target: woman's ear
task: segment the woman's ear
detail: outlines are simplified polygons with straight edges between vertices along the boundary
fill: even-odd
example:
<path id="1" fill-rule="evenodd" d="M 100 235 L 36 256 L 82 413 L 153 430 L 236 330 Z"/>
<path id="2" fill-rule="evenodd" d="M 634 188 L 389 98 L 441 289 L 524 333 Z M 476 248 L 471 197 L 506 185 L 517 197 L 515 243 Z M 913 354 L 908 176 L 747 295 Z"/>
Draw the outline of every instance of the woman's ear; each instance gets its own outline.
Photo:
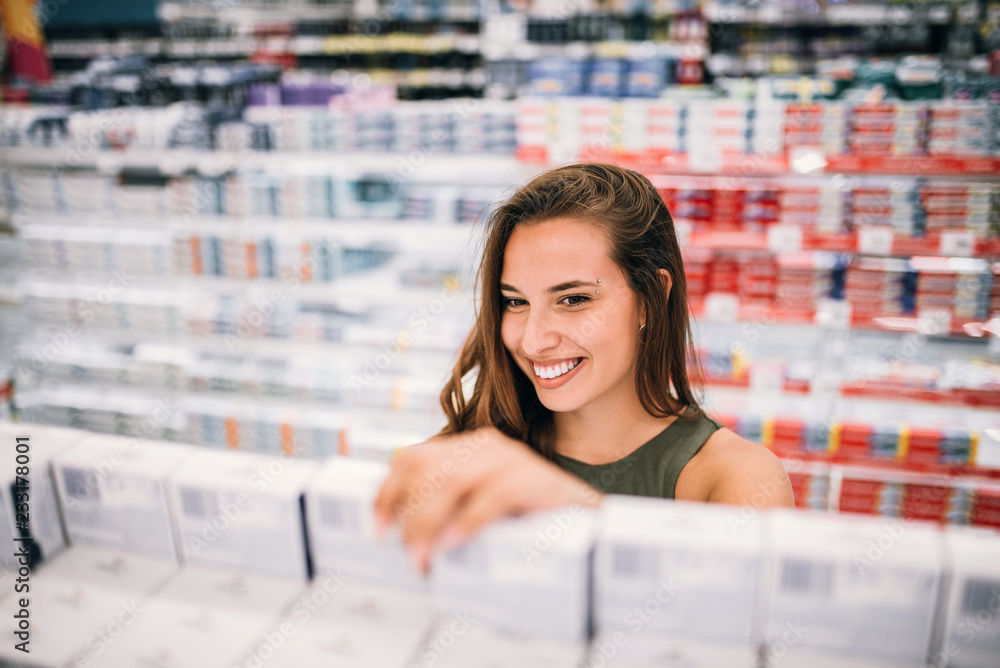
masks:
<path id="1" fill-rule="evenodd" d="M 662 268 L 657 270 L 661 276 L 664 283 L 665 293 L 668 299 L 672 288 L 673 280 L 671 275 L 666 269 L 662 269 Z"/>

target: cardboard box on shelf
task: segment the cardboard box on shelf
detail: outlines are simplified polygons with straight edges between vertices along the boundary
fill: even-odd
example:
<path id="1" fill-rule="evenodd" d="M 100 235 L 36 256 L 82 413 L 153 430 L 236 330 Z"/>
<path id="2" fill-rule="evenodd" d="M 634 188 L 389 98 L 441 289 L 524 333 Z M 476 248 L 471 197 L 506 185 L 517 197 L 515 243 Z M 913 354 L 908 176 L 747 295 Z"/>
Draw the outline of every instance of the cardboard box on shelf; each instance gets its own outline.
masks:
<path id="1" fill-rule="evenodd" d="M 901 666 L 923 667 L 931 647 L 932 627 L 943 569 L 939 530 L 930 526 L 886 518 L 866 518 L 771 510 L 766 521 L 768 559 L 765 594 L 764 643 L 768 666 Z M 792 643 L 785 635 L 790 623 L 803 630 Z M 781 652 L 767 651 L 781 644 Z"/>
<path id="2" fill-rule="evenodd" d="M 312 570 L 307 548 L 303 507 L 305 490 L 319 468 L 316 462 L 273 457 L 254 453 L 201 450 L 186 461 L 171 478 L 168 490 L 172 513 L 177 524 L 182 560 L 186 566 L 196 565 L 231 569 L 244 573 L 287 578 L 300 581 L 308 579 Z"/>
<path id="3" fill-rule="evenodd" d="M 92 435 L 59 456 L 54 463 L 67 532 L 71 542 L 126 551 L 174 560 L 178 560 L 178 548 L 167 496 L 168 477 L 197 452 L 194 448 L 177 444 L 108 435 Z"/>
<path id="4" fill-rule="evenodd" d="M 753 623 L 761 570 L 762 541 L 759 515 L 742 513 L 737 509 L 681 502 L 667 504 L 657 500 L 618 496 L 606 498 L 600 511 L 600 531 L 595 559 L 594 604 L 596 630 L 603 635 L 644 625 L 643 636 L 662 638 L 664 643 L 683 640 L 707 643 L 728 643 L 743 648 L 748 655 L 755 640 Z"/>
<path id="5" fill-rule="evenodd" d="M 390 585 L 417 592 L 426 590 L 427 583 L 414 567 L 398 533 L 392 533 L 379 541 L 375 534 L 374 500 L 389 469 L 388 464 L 337 456 L 331 458 L 325 463 L 307 491 L 306 509 L 312 558 L 317 572 L 338 570 L 358 579 L 376 584 Z"/>
<path id="6" fill-rule="evenodd" d="M 582 643 L 588 636 L 590 625 L 589 588 L 596 527 L 594 512 L 577 504 L 497 522 L 483 530 L 464 545 L 450 552 L 437 555 L 432 565 L 431 588 L 436 605 L 444 610 L 468 613 L 494 626 L 571 643 Z"/>

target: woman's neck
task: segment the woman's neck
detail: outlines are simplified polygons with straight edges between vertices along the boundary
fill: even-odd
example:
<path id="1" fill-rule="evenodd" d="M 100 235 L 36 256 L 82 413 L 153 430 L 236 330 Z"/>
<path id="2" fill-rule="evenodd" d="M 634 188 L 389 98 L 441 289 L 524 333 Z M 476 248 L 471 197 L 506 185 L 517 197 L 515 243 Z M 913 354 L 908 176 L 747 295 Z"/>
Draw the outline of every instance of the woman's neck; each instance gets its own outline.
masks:
<path id="1" fill-rule="evenodd" d="M 616 461 L 628 455 L 658 434 L 676 418 L 660 418 L 652 416 L 643 409 L 637 397 L 633 393 L 602 406 L 588 405 L 574 412 L 557 413 L 553 415 L 555 431 L 555 449 L 558 454 L 590 464 L 602 464 Z"/>

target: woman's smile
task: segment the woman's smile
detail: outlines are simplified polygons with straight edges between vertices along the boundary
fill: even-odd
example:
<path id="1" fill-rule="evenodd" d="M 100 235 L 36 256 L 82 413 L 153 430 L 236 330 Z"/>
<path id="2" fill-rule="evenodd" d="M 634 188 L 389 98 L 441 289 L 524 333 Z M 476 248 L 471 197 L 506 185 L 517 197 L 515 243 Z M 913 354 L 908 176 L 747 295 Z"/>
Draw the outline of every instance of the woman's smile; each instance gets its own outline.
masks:
<path id="1" fill-rule="evenodd" d="M 585 362 L 585 358 L 579 357 L 549 362 L 537 362 L 529 360 L 534 372 L 535 384 L 544 389 L 556 389 L 568 382 L 576 375 L 575 371 Z"/>

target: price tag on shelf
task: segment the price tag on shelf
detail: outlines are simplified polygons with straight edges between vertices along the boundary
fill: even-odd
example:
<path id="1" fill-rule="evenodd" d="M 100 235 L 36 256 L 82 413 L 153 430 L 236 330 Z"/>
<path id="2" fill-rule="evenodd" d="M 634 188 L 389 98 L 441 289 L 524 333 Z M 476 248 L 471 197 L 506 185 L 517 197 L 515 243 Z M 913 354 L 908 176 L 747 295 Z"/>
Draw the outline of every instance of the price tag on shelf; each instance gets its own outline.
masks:
<path id="1" fill-rule="evenodd" d="M 918 311 L 917 318 L 917 327 L 919 333 L 929 336 L 949 336 L 952 330 L 952 315 L 951 311 L 942 309 L 929 309 Z"/>
<path id="2" fill-rule="evenodd" d="M 868 226 L 859 228 L 858 234 L 857 249 L 860 254 L 865 255 L 890 256 L 892 252 L 894 234 L 892 228 L 887 226 Z"/>
<path id="3" fill-rule="evenodd" d="M 782 393 L 784 384 L 784 363 L 780 362 L 759 360 L 754 362 L 750 368 L 750 388 L 756 395 L 773 395 Z"/>
<path id="4" fill-rule="evenodd" d="M 733 323 L 738 321 L 740 303 L 737 295 L 726 293 L 709 293 L 705 298 L 705 305 L 704 310 L 706 321 Z"/>
<path id="5" fill-rule="evenodd" d="M 951 257 L 970 257 L 974 255 L 975 241 L 975 237 L 971 231 L 946 231 L 941 233 L 940 251 L 941 255 Z"/>
<path id="6" fill-rule="evenodd" d="M 168 175 L 178 175 L 183 173 L 188 169 L 191 164 L 190 158 L 182 155 L 176 155 L 168 151 L 160 160 L 158 164 L 158 170 L 161 174 Z"/>
<path id="7" fill-rule="evenodd" d="M 852 310 L 851 303 L 845 300 L 839 300 L 827 299 L 821 301 L 817 304 L 817 308 L 814 319 L 817 325 L 832 329 L 845 330 L 850 329 L 852 321 Z"/>
<path id="8" fill-rule="evenodd" d="M 715 174 L 721 170 L 723 163 L 721 150 L 706 144 L 691 149 L 688 153 L 688 165 L 692 171 L 700 173 Z"/>
<path id="9" fill-rule="evenodd" d="M 767 236 L 768 249 L 775 253 L 788 252 L 799 252 L 802 248 L 802 228 L 797 225 L 772 225 L 768 227 Z"/>

